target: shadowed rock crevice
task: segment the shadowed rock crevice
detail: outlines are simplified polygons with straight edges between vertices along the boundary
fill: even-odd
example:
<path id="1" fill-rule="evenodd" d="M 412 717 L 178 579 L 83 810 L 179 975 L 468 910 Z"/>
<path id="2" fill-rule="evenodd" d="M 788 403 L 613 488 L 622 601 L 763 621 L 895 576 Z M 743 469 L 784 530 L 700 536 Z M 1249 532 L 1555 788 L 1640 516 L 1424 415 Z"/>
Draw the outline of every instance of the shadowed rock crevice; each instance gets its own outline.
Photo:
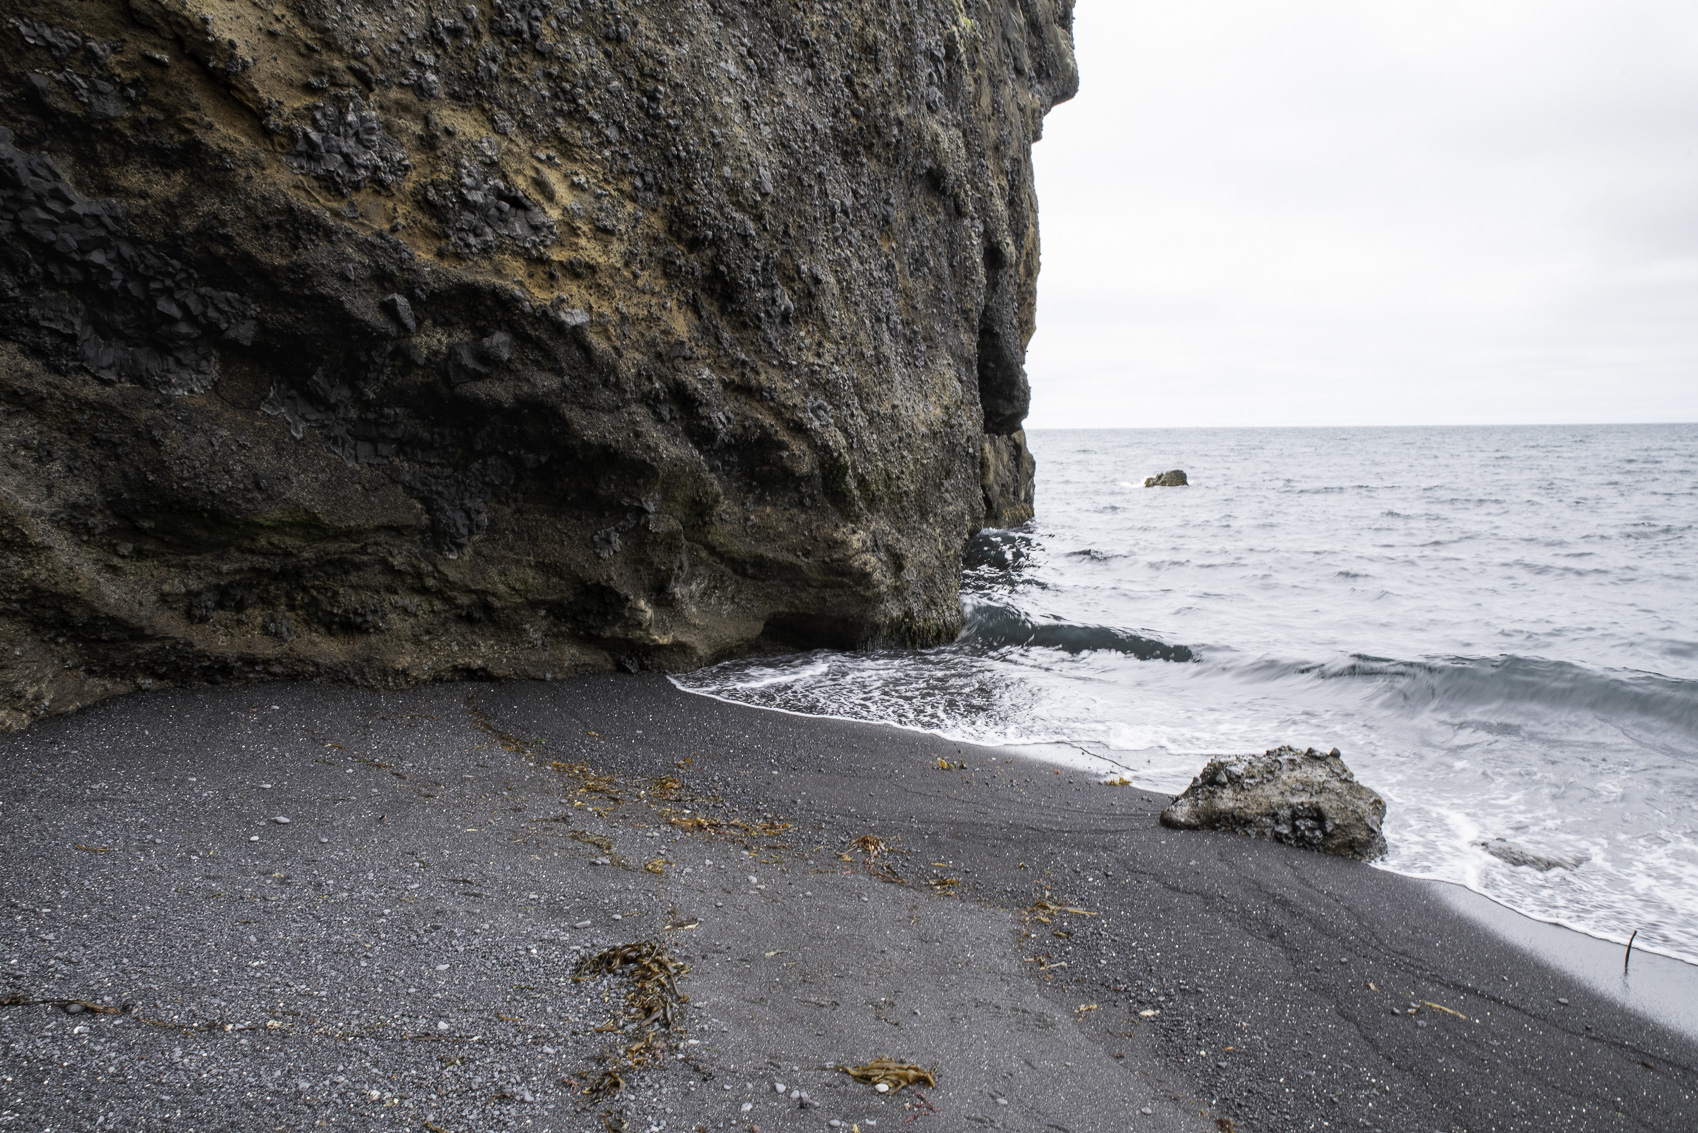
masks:
<path id="1" fill-rule="evenodd" d="M 21 1 L 0 33 L 0 645 L 0 725 L 10 727 L 126 689 L 169 683 L 321 676 L 384 685 L 458 676 L 544 676 L 597 668 L 685 668 L 756 649 L 946 642 L 960 629 L 957 566 L 970 533 L 1030 516 L 1032 465 L 1020 432 L 1039 252 L 1029 152 L 1049 108 L 1075 91 L 1070 5 L 1041 0 L 922 0 L 897 12 L 805 4 L 422 3 L 399 9 L 362 0 L 309 0 L 277 8 L 186 0 L 92 0 L 77 7 Z"/>

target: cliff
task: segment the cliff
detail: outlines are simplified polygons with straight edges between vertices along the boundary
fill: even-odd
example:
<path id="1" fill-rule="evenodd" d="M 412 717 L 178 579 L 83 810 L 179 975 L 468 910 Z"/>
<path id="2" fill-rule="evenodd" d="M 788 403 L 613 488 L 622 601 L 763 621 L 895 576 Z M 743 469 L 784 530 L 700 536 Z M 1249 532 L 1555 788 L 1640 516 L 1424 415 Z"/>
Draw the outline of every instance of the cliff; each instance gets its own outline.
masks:
<path id="1" fill-rule="evenodd" d="M 1075 92 L 1070 0 L 910 0 L 896 5 L 797 0 L 566 0 L 556 3 L 335 0 L 12 0 L 0 22 L 0 670 L 0 728 L 151 684 L 318 676 L 384 685 L 458 676 L 540 676 L 611 667 L 678 669 L 765 647 L 937 643 L 958 631 L 958 555 L 972 530 L 1030 517 L 1032 464 L 1021 433 L 1039 248 L 1029 150 L 1051 105 Z"/>

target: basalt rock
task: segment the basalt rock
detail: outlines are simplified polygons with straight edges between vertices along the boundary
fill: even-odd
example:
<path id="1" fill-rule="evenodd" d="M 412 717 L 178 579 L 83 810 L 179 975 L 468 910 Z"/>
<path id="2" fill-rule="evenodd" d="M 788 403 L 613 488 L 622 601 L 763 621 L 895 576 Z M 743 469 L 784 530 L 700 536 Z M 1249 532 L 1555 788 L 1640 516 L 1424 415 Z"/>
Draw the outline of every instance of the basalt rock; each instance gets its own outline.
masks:
<path id="1" fill-rule="evenodd" d="M 1188 486 L 1187 474 L 1182 470 L 1171 470 L 1145 478 L 1144 487 L 1163 487 Z"/>
<path id="2" fill-rule="evenodd" d="M 1487 853 L 1513 866 L 1531 868 L 1541 872 L 1549 872 L 1556 869 L 1575 870 L 1590 860 L 1590 855 L 1584 852 L 1568 854 L 1541 854 L 1501 838 L 1496 838 L 1478 843 Z"/>
<path id="3" fill-rule="evenodd" d="M 980 476 L 984 497 L 986 526 L 998 528 L 1015 527 L 1034 518 L 1035 461 L 1027 447 L 1023 430 L 1007 436 L 986 435 L 982 442 Z"/>
<path id="4" fill-rule="evenodd" d="M 295 0 L 278 6 L 186 0 L 14 0 L 0 26 L 0 727 L 154 684 L 317 676 L 389 685 L 456 676 L 540 676 L 616 666 L 676 669 L 785 645 L 932 644 L 957 633 L 959 556 L 972 531 L 1030 517 L 1032 464 L 1021 437 L 1039 248 L 1030 154 L 1046 112 L 1075 91 L 1070 0 L 919 0 L 906 4 L 478 0 Z"/>
<path id="5" fill-rule="evenodd" d="M 1160 816 L 1161 824 L 1175 828 L 1237 832 L 1340 856 L 1370 860 L 1384 855 L 1387 847 L 1381 831 L 1386 805 L 1379 795 L 1357 782 L 1335 749 L 1328 753 L 1281 746 L 1262 755 L 1213 759 Z"/>

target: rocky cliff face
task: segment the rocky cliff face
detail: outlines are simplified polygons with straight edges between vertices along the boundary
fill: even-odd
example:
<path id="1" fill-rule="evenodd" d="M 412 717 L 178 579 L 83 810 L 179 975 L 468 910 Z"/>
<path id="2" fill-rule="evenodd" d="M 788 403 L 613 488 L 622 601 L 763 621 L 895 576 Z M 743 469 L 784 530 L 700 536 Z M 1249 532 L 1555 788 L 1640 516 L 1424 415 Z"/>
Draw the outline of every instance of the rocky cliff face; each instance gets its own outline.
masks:
<path id="1" fill-rule="evenodd" d="M 759 647 L 937 642 L 956 633 L 958 554 L 972 530 L 1030 516 L 1031 462 L 1022 437 L 1039 247 L 1029 151 L 1052 104 L 1074 93 L 1070 0 L 754 0 L 388 0 L 12 0 L 0 20 L 0 727 L 153 683 L 319 676 L 387 684 L 455 676 L 540 676 L 613 666 L 683 668 Z"/>

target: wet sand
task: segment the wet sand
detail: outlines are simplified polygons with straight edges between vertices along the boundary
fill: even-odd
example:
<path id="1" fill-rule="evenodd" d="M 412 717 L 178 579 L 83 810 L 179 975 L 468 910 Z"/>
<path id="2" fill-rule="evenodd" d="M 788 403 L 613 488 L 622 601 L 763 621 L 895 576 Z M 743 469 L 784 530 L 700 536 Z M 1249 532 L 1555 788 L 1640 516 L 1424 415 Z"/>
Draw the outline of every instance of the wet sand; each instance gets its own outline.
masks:
<path id="1" fill-rule="evenodd" d="M 894 729 L 762 712 L 687 695 L 650 676 L 442 686 L 386 693 L 307 684 L 160 692 L 125 698 L 0 739 L 0 969 L 1 1129 L 750 1129 L 1382 1130 L 1689 1129 L 1698 1110 L 1698 1047 L 1631 1006 L 1633 995 L 1525 940 L 1433 884 L 1244 838 L 1163 830 L 1154 818 L 1166 800 L 1027 759 Z M 630 1020 L 619 977 L 573 978 L 578 962 L 614 945 L 654 939 L 685 965 L 673 1027 Z M 936 1085 L 882 1096 L 836 1069 L 884 1055 L 935 1069 Z M 612 1068 L 628 1083 L 620 1092 L 589 1091 Z M 68 1000 L 116 1009 L 66 1013 Z M 890 848 L 869 859 L 865 834 Z"/>

